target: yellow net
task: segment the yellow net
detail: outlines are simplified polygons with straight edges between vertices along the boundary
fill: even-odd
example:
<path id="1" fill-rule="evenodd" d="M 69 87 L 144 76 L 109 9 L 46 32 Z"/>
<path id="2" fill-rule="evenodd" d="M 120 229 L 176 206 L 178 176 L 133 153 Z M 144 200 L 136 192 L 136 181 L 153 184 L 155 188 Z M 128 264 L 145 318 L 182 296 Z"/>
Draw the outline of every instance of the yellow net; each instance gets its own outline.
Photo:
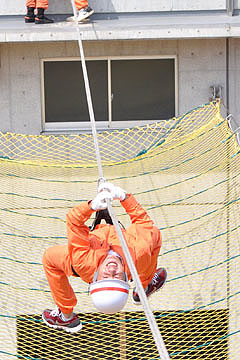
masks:
<path id="1" fill-rule="evenodd" d="M 240 262 L 240 184 L 239 147 L 220 112 L 220 103 L 209 103 L 193 110 L 183 116 L 143 127 L 101 132 L 98 136 L 104 175 L 106 179 L 134 194 L 139 202 L 143 205 L 162 232 L 163 244 L 159 258 L 159 264 L 168 270 L 168 279 L 164 288 L 152 296 L 149 301 L 171 359 L 200 360 L 239 359 L 240 347 L 240 297 L 239 284 Z M 49 136 L 30 136 L 8 133 L 0 133 L 0 231 L 1 235 L 0 272 L 0 355 L 0 359 L 59 360 L 92 359 L 119 360 L 160 359 L 142 308 L 131 303 L 131 295 L 123 311 L 114 315 L 98 314 L 93 307 L 88 292 L 88 286 L 78 278 L 71 278 L 70 281 L 78 297 L 78 303 L 75 309 L 84 325 L 80 333 L 72 334 L 48 328 L 41 320 L 41 314 L 44 309 L 54 307 L 41 262 L 43 251 L 50 245 L 67 243 L 65 218 L 67 211 L 81 201 L 91 199 L 96 193 L 98 173 L 92 136 L 88 134 Z M 114 208 L 118 218 L 126 227 L 130 222 L 120 205 L 115 204 Z"/>

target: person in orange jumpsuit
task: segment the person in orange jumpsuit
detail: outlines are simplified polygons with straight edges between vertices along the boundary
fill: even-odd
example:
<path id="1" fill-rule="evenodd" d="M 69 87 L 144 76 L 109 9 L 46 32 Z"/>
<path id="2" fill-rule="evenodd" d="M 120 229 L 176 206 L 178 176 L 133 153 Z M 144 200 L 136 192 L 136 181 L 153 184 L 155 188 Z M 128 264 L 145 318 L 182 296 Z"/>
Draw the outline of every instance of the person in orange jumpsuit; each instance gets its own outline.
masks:
<path id="1" fill-rule="evenodd" d="M 48 8 L 48 0 L 27 0 L 26 3 L 27 10 L 27 14 L 25 16 L 25 21 L 26 23 L 45 24 L 53 23 L 54 21 L 53 20 L 46 17 L 44 13 Z M 75 0 L 75 5 L 78 11 L 77 21 L 81 22 L 82 21 L 90 16 L 94 12 L 88 5 L 88 1 L 86 0 Z M 35 13 L 36 10 L 36 15 Z"/>
<path id="2" fill-rule="evenodd" d="M 119 312 L 126 303 L 129 289 L 128 280 L 131 280 L 131 275 L 114 225 L 105 218 L 106 224 L 98 224 L 94 229 L 90 229 L 85 223 L 96 210 L 96 216 L 104 211 L 106 215 L 107 202 L 117 199 L 130 217 L 131 225 L 126 229 L 121 229 L 145 292 L 149 296 L 160 289 L 165 282 L 167 274 L 165 269 L 161 268 L 157 269 L 157 261 L 161 245 L 161 235 L 159 229 L 153 225 L 153 222 L 145 211 L 132 194 L 128 194 L 121 188 L 105 182 L 99 186 L 98 195 L 92 200 L 84 202 L 70 210 L 67 215 L 68 245 L 58 245 L 46 249 L 43 256 L 43 264 L 53 299 L 56 304 L 56 310 L 46 309 L 42 315 L 43 320 L 49 327 L 60 328 L 68 332 L 75 332 L 80 330 L 82 326 L 76 314 L 72 312 L 78 301 L 68 279 L 69 276 L 78 276 L 85 282 L 90 284 L 90 292 L 94 304 L 98 310 L 107 313 Z M 140 300 L 135 288 L 131 297 L 135 304 L 140 304 Z"/>

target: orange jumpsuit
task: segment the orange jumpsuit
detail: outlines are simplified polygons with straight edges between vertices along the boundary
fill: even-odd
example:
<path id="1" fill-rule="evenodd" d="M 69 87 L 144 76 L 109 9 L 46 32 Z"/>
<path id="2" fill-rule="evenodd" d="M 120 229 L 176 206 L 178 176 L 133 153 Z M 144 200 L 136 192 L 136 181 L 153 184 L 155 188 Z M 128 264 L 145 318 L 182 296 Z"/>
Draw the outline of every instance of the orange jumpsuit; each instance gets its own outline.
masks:
<path id="1" fill-rule="evenodd" d="M 48 0 L 27 0 L 26 3 L 26 7 L 40 8 L 47 9 L 48 9 Z M 78 10 L 79 10 L 88 6 L 88 1 L 86 0 L 75 0 L 75 5 Z"/>
<path id="2" fill-rule="evenodd" d="M 53 299 L 63 313 L 71 313 L 77 302 L 74 292 L 68 280 L 68 276 L 74 276 L 73 268 L 76 273 L 87 283 L 93 282 L 93 277 L 99 266 L 106 257 L 110 249 L 118 253 L 123 259 L 125 270 L 128 275 L 128 279 L 132 279 L 114 226 L 107 224 L 99 224 L 94 230 L 90 232 L 89 228 L 85 223 L 90 217 L 94 211 L 90 207 L 90 202 L 85 202 L 70 210 L 67 215 L 68 245 L 64 245 L 54 246 L 45 250 L 43 257 L 43 265 L 49 284 Z M 161 245 L 161 236 L 160 232 L 149 217 L 146 212 L 136 200 L 132 194 L 128 194 L 126 198 L 121 204 L 129 215 L 132 223 L 127 230 L 122 229 L 126 241 L 144 289 L 149 284 L 156 270 L 158 257 Z"/>

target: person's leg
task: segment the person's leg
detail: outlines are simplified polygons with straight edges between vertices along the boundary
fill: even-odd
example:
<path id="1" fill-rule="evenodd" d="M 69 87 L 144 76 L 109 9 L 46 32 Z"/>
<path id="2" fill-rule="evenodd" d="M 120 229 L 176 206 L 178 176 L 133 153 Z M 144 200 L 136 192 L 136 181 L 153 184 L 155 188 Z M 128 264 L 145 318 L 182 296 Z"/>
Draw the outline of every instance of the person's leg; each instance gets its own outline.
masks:
<path id="1" fill-rule="evenodd" d="M 82 327 L 82 325 L 77 315 L 73 313 L 73 308 L 76 304 L 77 300 L 73 290 L 68 280 L 68 276 L 73 275 L 71 267 L 70 258 L 68 254 L 68 248 L 66 244 L 62 246 L 55 246 L 48 249 L 44 252 L 43 259 L 43 264 L 53 298 L 57 306 L 55 310 L 45 309 L 42 314 L 42 318 L 44 323 L 51 328 L 60 329 L 70 333 L 74 333 L 80 331 Z"/>
<path id="2" fill-rule="evenodd" d="M 95 12 L 95 11 L 88 6 L 88 1 L 86 0 L 75 0 L 75 5 L 78 11 L 77 21 L 80 22 L 86 19 Z M 70 21 L 75 21 L 74 17 L 71 17 L 66 20 Z"/>
<path id="3" fill-rule="evenodd" d="M 153 268 L 156 271 L 158 259 L 159 254 L 161 247 L 161 235 L 158 229 L 154 225 L 153 230 L 152 238 L 153 246 L 151 257 L 151 263 Z"/>
<path id="4" fill-rule="evenodd" d="M 35 22 L 35 13 L 34 13 L 36 6 L 36 0 L 27 0 L 26 3 L 27 10 L 27 14 L 25 16 L 25 23 L 31 23 Z"/>
<path id="5" fill-rule="evenodd" d="M 167 273 L 165 269 L 163 268 L 158 268 L 157 270 L 157 266 L 158 258 L 161 246 L 161 236 L 159 230 L 155 227 L 153 227 L 152 241 L 153 245 L 151 257 L 151 268 L 153 276 L 147 287 L 145 288 L 145 292 L 147 296 L 148 297 L 161 289 L 165 282 L 167 277 Z M 137 294 L 135 287 L 132 295 L 132 299 L 133 303 L 137 305 L 141 303 L 140 300 L 138 293 Z"/>
<path id="6" fill-rule="evenodd" d="M 80 10 L 84 8 L 88 7 L 88 1 L 86 0 L 75 0 L 75 5 L 78 11 L 79 10 Z"/>
<path id="7" fill-rule="evenodd" d="M 48 8 L 48 0 L 36 0 L 37 14 L 35 18 L 35 23 L 38 24 L 49 24 L 55 22 L 51 19 L 47 18 L 44 14 L 45 10 L 49 9 Z"/>
<path id="8" fill-rule="evenodd" d="M 27 0 L 26 3 L 26 7 L 31 7 L 36 8 L 36 0 Z"/>
<path id="9" fill-rule="evenodd" d="M 77 300 L 73 290 L 69 282 L 68 277 L 73 275 L 71 267 L 70 258 L 68 253 L 68 249 L 67 245 L 60 245 L 46 249 L 43 256 L 43 265 L 49 285 L 53 299 L 56 304 L 65 315 L 71 315 L 73 311 L 74 306 L 77 304 Z"/>
<path id="10" fill-rule="evenodd" d="M 48 0 L 36 0 L 36 8 L 41 8 L 45 10 L 49 9 L 48 8 Z"/>

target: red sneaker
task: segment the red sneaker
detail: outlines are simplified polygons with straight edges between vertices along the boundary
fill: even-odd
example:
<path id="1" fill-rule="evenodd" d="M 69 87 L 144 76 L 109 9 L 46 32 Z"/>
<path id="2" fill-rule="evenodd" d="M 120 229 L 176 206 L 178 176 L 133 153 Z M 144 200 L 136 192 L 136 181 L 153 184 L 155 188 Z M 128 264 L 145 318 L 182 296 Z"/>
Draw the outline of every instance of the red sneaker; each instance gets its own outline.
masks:
<path id="1" fill-rule="evenodd" d="M 158 291 L 161 289 L 165 282 L 167 277 L 167 272 L 164 268 L 160 268 L 158 269 L 157 269 L 151 281 L 145 290 L 145 292 L 147 296 L 148 297 L 153 294 L 153 293 Z M 136 291 L 135 289 L 133 290 L 132 299 L 133 303 L 137 305 L 141 303 L 140 300 L 139 296 Z"/>
<path id="2" fill-rule="evenodd" d="M 73 314 L 73 317 L 67 321 L 62 319 L 62 314 L 61 310 L 57 307 L 55 310 L 51 310 L 47 309 L 42 313 L 42 318 L 45 324 L 50 327 L 53 328 L 58 329 L 62 329 L 67 332 L 72 333 L 74 333 L 80 331 L 82 327 L 82 325 L 79 319 L 76 314 Z"/>

